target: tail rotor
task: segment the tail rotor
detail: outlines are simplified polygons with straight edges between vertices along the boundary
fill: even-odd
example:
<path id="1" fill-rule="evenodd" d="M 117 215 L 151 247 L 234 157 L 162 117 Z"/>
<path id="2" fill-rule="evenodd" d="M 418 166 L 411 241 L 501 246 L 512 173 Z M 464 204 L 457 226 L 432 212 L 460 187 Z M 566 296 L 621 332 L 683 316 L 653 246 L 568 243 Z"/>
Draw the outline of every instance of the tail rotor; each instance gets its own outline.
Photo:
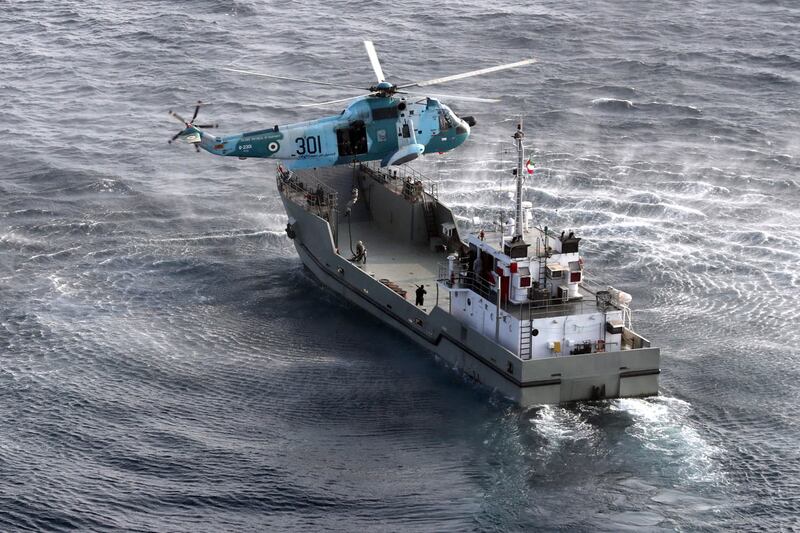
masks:
<path id="1" fill-rule="evenodd" d="M 201 141 L 200 130 L 205 129 L 217 128 L 219 124 L 193 124 L 199 113 L 201 106 L 209 104 L 198 101 L 196 105 L 191 119 L 187 120 L 177 113 L 171 110 L 168 112 L 170 116 L 183 124 L 185 128 L 177 133 L 172 138 L 167 141 L 169 145 L 180 138 L 191 144 L 194 144 L 196 151 L 200 151 L 199 145 Z"/>

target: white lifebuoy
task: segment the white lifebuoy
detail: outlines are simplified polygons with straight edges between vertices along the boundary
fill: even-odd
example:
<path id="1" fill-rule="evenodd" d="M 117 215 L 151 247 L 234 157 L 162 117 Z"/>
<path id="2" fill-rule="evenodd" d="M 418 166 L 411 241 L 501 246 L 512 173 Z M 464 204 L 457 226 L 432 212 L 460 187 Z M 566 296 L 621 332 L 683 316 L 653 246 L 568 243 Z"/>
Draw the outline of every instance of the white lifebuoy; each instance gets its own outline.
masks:
<path id="1" fill-rule="evenodd" d="M 278 151 L 279 147 L 280 147 L 279 143 L 275 142 L 270 142 L 268 145 L 268 147 L 269 151 L 274 152 Z"/>

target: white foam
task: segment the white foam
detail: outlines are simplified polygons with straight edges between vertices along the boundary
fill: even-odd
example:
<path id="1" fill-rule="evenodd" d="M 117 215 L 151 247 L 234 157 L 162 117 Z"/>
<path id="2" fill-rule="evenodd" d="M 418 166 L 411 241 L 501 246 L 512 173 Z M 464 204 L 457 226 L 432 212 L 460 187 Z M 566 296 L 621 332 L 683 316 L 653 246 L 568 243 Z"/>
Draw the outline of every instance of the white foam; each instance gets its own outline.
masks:
<path id="1" fill-rule="evenodd" d="M 633 423 L 626 432 L 642 442 L 644 447 L 662 456 L 668 461 L 675 462 L 686 478 L 693 481 L 706 482 L 718 482 L 722 480 L 723 474 L 719 467 L 718 459 L 724 451 L 707 442 L 693 425 L 689 417 L 692 408 L 689 403 L 678 398 L 662 397 L 650 399 L 621 399 L 613 401 L 610 409 L 624 411 L 631 416 Z"/>
<path id="2" fill-rule="evenodd" d="M 592 105 L 613 104 L 622 105 L 628 108 L 633 108 L 634 106 L 633 102 L 629 100 L 625 99 L 607 98 L 596 98 L 591 101 Z"/>
<path id="3" fill-rule="evenodd" d="M 561 407 L 546 405 L 539 409 L 534 417 L 529 419 L 535 431 L 547 441 L 547 447 L 552 451 L 558 448 L 565 442 L 575 442 L 583 440 L 594 442 L 598 439 L 598 429 L 587 421 L 581 418 L 579 414 Z"/>
<path id="4" fill-rule="evenodd" d="M 46 254 L 37 254 L 30 257 L 27 261 L 33 261 L 42 258 L 53 258 L 57 257 L 61 255 L 68 254 L 73 251 L 79 250 L 81 247 L 80 245 L 78 246 L 72 247 Z"/>

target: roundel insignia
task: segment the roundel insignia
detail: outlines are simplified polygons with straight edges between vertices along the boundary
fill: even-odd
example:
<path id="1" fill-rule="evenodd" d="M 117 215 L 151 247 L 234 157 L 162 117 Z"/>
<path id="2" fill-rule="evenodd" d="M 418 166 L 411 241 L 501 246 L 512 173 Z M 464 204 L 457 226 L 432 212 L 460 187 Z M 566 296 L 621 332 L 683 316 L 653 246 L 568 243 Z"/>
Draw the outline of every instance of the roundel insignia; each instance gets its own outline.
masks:
<path id="1" fill-rule="evenodd" d="M 268 147 L 269 151 L 274 152 L 279 151 L 277 150 L 281 147 L 280 146 L 278 142 L 270 142 L 268 145 Z"/>

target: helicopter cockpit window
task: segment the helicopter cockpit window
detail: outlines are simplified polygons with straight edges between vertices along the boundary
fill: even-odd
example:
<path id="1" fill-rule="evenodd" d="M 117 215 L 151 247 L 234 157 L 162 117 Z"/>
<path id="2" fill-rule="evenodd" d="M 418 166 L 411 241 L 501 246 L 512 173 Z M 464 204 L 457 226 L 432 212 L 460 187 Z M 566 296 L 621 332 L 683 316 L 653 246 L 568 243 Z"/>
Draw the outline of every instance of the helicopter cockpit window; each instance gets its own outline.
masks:
<path id="1" fill-rule="evenodd" d="M 439 127 L 440 131 L 444 131 L 454 126 L 453 125 L 450 118 L 444 111 L 440 110 L 439 115 Z"/>

